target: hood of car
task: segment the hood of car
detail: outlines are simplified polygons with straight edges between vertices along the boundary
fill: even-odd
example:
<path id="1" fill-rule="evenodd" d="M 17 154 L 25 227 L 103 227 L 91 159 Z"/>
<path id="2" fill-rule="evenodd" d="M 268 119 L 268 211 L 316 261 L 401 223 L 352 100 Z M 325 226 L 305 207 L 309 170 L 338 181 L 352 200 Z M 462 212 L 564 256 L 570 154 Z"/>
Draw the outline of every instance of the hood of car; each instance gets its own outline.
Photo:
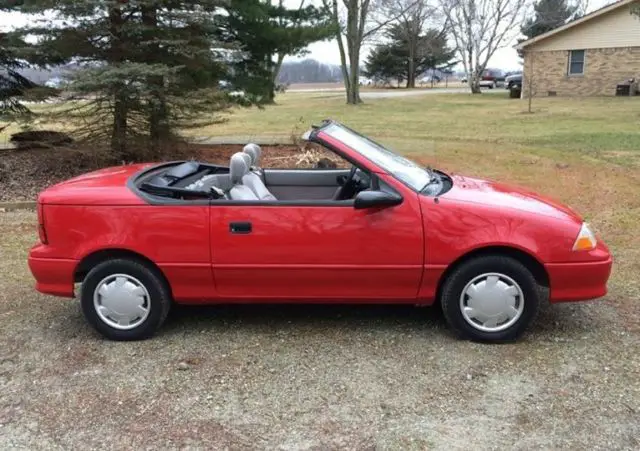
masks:
<path id="1" fill-rule="evenodd" d="M 51 186 L 39 195 L 38 202 L 46 204 L 89 205 L 137 205 L 143 203 L 141 199 L 132 192 L 127 186 L 128 180 L 137 172 L 150 165 L 148 164 L 136 164 L 111 167 L 88 173 Z"/>
<path id="2" fill-rule="evenodd" d="M 521 187 L 485 180 L 456 175 L 452 177 L 453 181 L 453 188 L 441 197 L 453 200 L 478 204 L 507 209 L 513 209 L 529 213 L 575 222 L 582 222 L 582 218 L 569 207 L 561 203 Z"/>

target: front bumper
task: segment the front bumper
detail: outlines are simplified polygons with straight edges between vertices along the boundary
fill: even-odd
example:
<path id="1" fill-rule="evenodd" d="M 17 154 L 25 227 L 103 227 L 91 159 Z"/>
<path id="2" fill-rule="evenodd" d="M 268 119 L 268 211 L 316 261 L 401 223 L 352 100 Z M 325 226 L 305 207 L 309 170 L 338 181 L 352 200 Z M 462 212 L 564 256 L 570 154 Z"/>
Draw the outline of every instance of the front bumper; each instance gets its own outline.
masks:
<path id="1" fill-rule="evenodd" d="M 74 297 L 74 272 L 79 261 L 68 259 L 48 258 L 36 257 L 32 254 L 43 245 L 36 245 L 28 257 L 28 265 L 32 274 L 36 280 L 36 290 L 42 293 L 62 297 Z"/>
<path id="2" fill-rule="evenodd" d="M 610 276 L 613 262 L 611 256 L 608 259 L 599 261 L 546 264 L 545 267 L 549 276 L 550 286 L 550 303 L 581 301 L 602 297 L 607 294 L 607 282 Z"/>

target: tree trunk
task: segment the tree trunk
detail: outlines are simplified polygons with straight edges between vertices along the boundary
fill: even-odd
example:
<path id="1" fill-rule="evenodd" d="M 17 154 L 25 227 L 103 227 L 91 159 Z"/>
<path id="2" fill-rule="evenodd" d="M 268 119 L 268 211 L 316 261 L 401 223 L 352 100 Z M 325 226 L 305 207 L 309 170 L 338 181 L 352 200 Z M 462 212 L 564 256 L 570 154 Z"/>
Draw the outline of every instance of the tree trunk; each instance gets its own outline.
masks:
<path id="1" fill-rule="evenodd" d="M 481 72 L 477 66 L 473 67 L 473 68 L 470 72 L 468 81 L 470 89 L 472 94 L 481 94 L 480 84 Z M 471 57 L 469 59 L 471 62 Z"/>
<path id="2" fill-rule="evenodd" d="M 356 42 L 350 53 L 350 74 L 351 78 L 350 83 L 350 94 L 347 95 L 348 102 L 347 103 L 356 105 L 363 102 L 360 97 L 359 67 L 358 63 L 359 59 L 359 46 Z"/>
<path id="3" fill-rule="evenodd" d="M 275 101 L 277 82 L 279 74 L 284 58 L 285 54 L 278 54 L 276 62 L 271 69 L 270 89 L 267 95 L 267 99 L 266 103 L 271 104 L 275 104 Z"/>
<path id="4" fill-rule="evenodd" d="M 347 97 L 347 104 L 351 103 L 349 100 L 351 89 L 351 85 L 347 63 L 346 58 L 346 53 L 342 39 L 342 31 L 338 25 L 339 23 L 339 16 L 338 11 L 337 0 L 333 0 L 332 5 L 333 19 L 335 20 L 337 28 L 336 29 L 336 37 L 338 44 L 341 64 L 341 68 L 343 79 L 343 84 L 344 84 Z"/>
<path id="5" fill-rule="evenodd" d="M 125 84 L 120 84 L 115 86 L 113 94 L 113 123 L 111 133 L 111 150 L 117 158 L 126 158 L 127 148 L 128 104 L 126 89 Z M 122 62 L 123 56 L 121 34 L 121 28 L 123 24 L 122 14 L 118 6 L 109 10 L 109 16 L 110 30 L 112 37 L 112 42 L 108 57 L 111 64 L 117 64 Z"/>
<path id="6" fill-rule="evenodd" d="M 408 69 L 407 88 L 415 88 L 416 69 L 415 68 L 415 49 L 413 44 L 409 38 L 409 44 Z"/>
<path id="7" fill-rule="evenodd" d="M 162 146 L 162 142 L 168 137 L 167 110 L 164 89 L 164 76 L 153 75 L 147 78 L 152 97 L 149 101 L 149 114 L 148 118 L 149 124 L 150 148 L 151 156 L 155 157 L 159 155 Z M 155 34 L 158 27 L 157 9 L 153 6 L 143 6 L 141 9 L 141 16 L 143 25 L 148 28 L 147 32 L 151 35 Z M 160 51 L 156 44 L 151 51 L 155 53 Z"/>
<path id="8" fill-rule="evenodd" d="M 125 92 L 120 90 L 114 94 L 113 118 L 113 122 L 111 140 L 111 151 L 119 158 L 127 158 L 127 141 L 128 109 L 128 103 Z"/>
<path id="9" fill-rule="evenodd" d="M 347 0 L 345 4 L 347 11 L 346 29 L 344 31 L 344 36 L 346 43 L 346 49 L 342 40 L 343 36 L 343 30 L 337 29 L 336 36 L 338 43 L 340 55 L 342 73 L 345 87 L 347 103 L 355 105 L 361 103 L 360 93 L 359 78 L 360 70 L 359 66 L 361 45 L 364 29 L 364 24 L 359 24 L 360 16 L 366 17 L 365 11 L 361 11 L 357 0 Z M 336 24 L 339 24 L 339 18 L 337 0 L 332 0 L 332 13 Z M 347 65 L 347 55 L 349 59 L 349 63 Z"/>
<path id="10" fill-rule="evenodd" d="M 349 61 L 349 88 L 347 92 L 347 103 L 354 105 L 360 103 L 359 92 L 359 68 L 358 64 L 359 60 L 358 55 L 359 48 L 358 37 L 358 5 L 357 0 L 350 0 L 347 13 L 347 25 L 346 36 Z"/>
<path id="11" fill-rule="evenodd" d="M 349 72 L 346 60 L 346 56 L 344 46 L 342 39 L 341 33 L 339 31 L 338 36 L 338 42 L 340 53 L 341 63 L 341 67 L 343 79 L 344 84 L 347 97 L 347 104 L 352 103 L 349 101 L 349 97 L 351 90 L 351 83 L 350 79 Z"/>
<path id="12" fill-rule="evenodd" d="M 481 94 L 481 91 L 478 76 L 474 76 L 469 78 L 469 85 L 472 94 Z"/>

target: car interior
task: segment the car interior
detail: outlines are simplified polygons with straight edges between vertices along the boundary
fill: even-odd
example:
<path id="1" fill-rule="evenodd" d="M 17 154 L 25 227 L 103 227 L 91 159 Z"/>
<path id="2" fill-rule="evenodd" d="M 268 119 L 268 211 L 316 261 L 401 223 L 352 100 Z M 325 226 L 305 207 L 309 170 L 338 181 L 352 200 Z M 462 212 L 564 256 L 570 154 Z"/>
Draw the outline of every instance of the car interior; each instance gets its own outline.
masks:
<path id="1" fill-rule="evenodd" d="M 164 165 L 144 174 L 135 181 L 136 187 L 143 192 L 156 196 L 185 200 L 204 198 L 235 201 L 342 201 L 352 199 L 360 192 L 371 188 L 372 178 L 368 173 L 353 165 L 351 169 L 320 168 L 316 169 L 264 169 L 260 167 L 262 149 L 256 144 L 246 144 L 243 150 L 232 155 L 228 167 L 212 165 L 192 161 L 171 165 Z"/>

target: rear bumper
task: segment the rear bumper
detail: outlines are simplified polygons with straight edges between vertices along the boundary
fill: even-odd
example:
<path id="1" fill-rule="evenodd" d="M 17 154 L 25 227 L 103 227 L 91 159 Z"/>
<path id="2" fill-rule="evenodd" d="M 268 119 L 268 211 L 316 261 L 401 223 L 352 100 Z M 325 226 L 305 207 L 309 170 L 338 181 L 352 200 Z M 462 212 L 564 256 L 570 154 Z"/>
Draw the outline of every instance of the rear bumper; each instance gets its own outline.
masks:
<path id="1" fill-rule="evenodd" d="M 74 297 L 74 272 L 78 262 L 75 260 L 47 258 L 40 258 L 30 255 L 28 259 L 28 264 L 32 274 L 36 280 L 36 290 L 42 293 L 62 297 Z"/>
<path id="2" fill-rule="evenodd" d="M 550 284 L 550 302 L 555 303 L 562 302 L 583 301 L 601 297 L 607 294 L 607 282 L 611 273 L 612 265 L 612 258 L 606 260 L 591 262 L 546 264 L 545 267 L 549 276 Z"/>

